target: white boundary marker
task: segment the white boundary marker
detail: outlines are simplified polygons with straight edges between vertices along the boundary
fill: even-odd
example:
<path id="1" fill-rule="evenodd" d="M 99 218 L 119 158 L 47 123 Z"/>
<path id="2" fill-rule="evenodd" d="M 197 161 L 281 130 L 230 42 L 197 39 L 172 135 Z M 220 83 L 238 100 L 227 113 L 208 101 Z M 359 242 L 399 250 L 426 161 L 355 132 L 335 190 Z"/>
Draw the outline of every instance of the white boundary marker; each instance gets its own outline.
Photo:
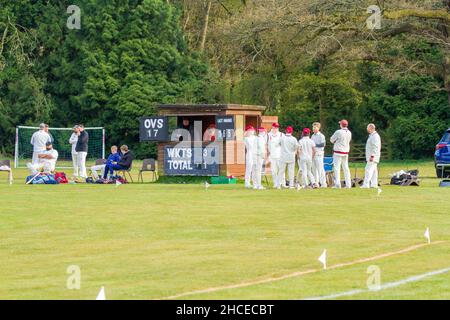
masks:
<path id="1" fill-rule="evenodd" d="M 334 299 L 346 296 L 351 296 L 363 293 L 372 292 L 377 292 L 386 289 L 397 287 L 408 283 L 415 282 L 422 280 L 429 277 L 446 273 L 450 271 L 450 267 L 447 268 L 433 271 L 419 275 L 414 276 L 401 280 L 395 282 L 391 282 L 381 285 L 378 289 L 374 290 L 366 289 L 358 289 L 325 296 L 314 297 L 303 299 L 306 300 L 319 300 Z"/>
<path id="2" fill-rule="evenodd" d="M 271 277 L 263 279 L 239 283 L 237 284 L 227 285 L 198 290 L 191 291 L 177 294 L 170 296 L 160 298 L 156 298 L 160 300 L 167 299 L 176 299 L 187 296 L 199 294 L 210 293 L 230 289 L 234 289 L 256 285 L 268 283 L 282 280 L 306 275 L 314 273 L 323 272 L 323 269 L 310 269 L 303 271 L 299 271 L 275 277 Z M 364 258 L 349 262 L 332 265 L 327 268 L 328 270 L 340 268 L 368 262 L 384 258 L 402 254 L 432 245 L 442 244 L 448 241 L 436 241 L 429 244 L 427 243 L 410 246 L 400 250 L 377 255 L 372 257 Z"/>

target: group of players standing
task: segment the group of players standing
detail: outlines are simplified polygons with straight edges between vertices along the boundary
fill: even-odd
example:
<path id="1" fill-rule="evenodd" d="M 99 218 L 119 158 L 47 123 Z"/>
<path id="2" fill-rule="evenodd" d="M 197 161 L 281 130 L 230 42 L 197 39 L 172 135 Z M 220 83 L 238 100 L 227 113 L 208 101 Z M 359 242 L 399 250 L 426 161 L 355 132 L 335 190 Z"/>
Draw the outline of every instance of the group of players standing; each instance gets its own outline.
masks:
<path id="1" fill-rule="evenodd" d="M 297 141 L 293 134 L 293 128 L 289 125 L 284 133 L 280 132 L 278 123 L 273 123 L 271 130 L 268 134 L 265 128 L 259 128 L 256 136 L 256 130 L 252 125 L 247 126 L 244 139 L 246 150 L 246 160 L 245 187 L 256 189 L 260 190 L 264 189 L 262 183 L 263 165 L 270 163 L 274 188 L 278 189 L 285 188 L 295 188 L 295 166 L 297 157 L 299 170 L 303 176 L 298 184 L 298 188 L 327 188 L 327 183 L 324 162 L 326 139 L 321 131 L 321 124 L 317 122 L 312 125 L 313 135 L 308 127 L 303 129 L 301 139 Z M 352 134 L 348 128 L 348 120 L 341 120 L 339 129 L 331 136 L 330 141 L 333 145 L 333 152 L 334 188 L 341 188 L 340 172 L 343 168 L 346 189 L 352 187 L 351 175 L 349 167 L 349 161 L 350 143 L 352 139 Z M 378 170 L 377 166 L 380 160 L 381 150 L 381 140 L 379 135 L 376 131 L 375 125 L 371 123 L 366 127 L 369 134 L 366 146 L 366 158 L 367 162 L 364 182 L 362 188 L 378 188 Z M 288 179 L 286 184 L 286 168 Z"/>

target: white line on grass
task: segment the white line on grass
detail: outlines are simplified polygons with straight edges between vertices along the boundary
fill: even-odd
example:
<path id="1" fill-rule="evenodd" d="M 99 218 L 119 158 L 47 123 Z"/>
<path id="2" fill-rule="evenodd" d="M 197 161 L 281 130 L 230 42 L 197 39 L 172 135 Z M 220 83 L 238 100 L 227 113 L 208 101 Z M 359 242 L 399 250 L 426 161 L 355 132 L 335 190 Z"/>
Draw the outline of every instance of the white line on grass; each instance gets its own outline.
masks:
<path id="1" fill-rule="evenodd" d="M 282 280 L 295 277 L 303 276 L 308 274 L 315 273 L 323 271 L 321 268 L 319 269 L 311 269 L 303 271 L 299 271 L 275 277 L 271 277 L 263 279 L 222 286 L 186 292 L 166 297 L 160 298 L 158 299 L 175 299 L 187 296 L 199 294 L 210 293 L 230 289 L 234 289 L 256 285 L 268 283 Z M 448 241 L 435 241 L 430 244 L 419 244 L 407 247 L 398 251 L 390 252 L 345 263 L 336 264 L 328 267 L 328 270 L 345 267 L 372 261 L 388 257 L 406 253 L 426 246 L 435 245 L 447 242 Z"/>
<path id="2" fill-rule="evenodd" d="M 346 296 L 351 296 L 363 293 L 370 292 L 377 292 L 383 290 L 400 286 L 408 283 L 415 282 L 422 280 L 429 277 L 446 273 L 450 271 L 450 267 L 448 268 L 442 269 L 414 276 L 401 280 L 394 282 L 387 283 L 382 285 L 377 289 L 358 289 L 325 296 L 314 297 L 310 298 L 306 298 L 305 300 L 319 300 L 334 299 Z"/>

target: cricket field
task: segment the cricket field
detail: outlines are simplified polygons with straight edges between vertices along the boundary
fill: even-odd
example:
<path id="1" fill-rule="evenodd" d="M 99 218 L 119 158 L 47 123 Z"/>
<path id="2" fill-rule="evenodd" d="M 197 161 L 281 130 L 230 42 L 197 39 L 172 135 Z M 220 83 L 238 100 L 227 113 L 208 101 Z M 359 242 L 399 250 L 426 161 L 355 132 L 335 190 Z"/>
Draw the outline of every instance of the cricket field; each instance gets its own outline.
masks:
<path id="1" fill-rule="evenodd" d="M 212 185 L 207 190 L 203 184 L 158 184 L 98 185 L 76 184 L 49 186 L 25 185 L 26 169 L 14 170 L 14 185 L 7 184 L 5 173 L 0 176 L 0 299 L 94 299 L 103 285 L 107 299 L 304 299 L 316 297 L 343 299 L 450 299 L 450 188 L 438 188 L 439 180 L 435 178 L 433 163 L 429 162 L 393 162 L 381 164 L 382 191 L 357 189 L 283 190 L 248 191 L 241 185 Z M 421 187 L 403 187 L 389 186 L 389 173 L 406 168 L 420 170 Z M 327 252 L 327 269 L 317 260 L 325 248 Z M 428 226 L 431 236 L 431 244 L 423 236 Z M 357 175 L 363 176 L 363 165 L 359 164 Z"/>

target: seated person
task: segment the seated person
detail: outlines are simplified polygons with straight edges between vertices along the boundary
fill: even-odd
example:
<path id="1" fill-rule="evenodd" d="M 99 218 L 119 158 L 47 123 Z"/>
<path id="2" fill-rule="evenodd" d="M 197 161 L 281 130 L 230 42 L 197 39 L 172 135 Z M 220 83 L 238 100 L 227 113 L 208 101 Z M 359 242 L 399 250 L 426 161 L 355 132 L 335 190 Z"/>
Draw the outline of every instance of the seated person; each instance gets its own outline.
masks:
<path id="1" fill-rule="evenodd" d="M 110 177 L 112 177 L 114 173 L 114 171 L 121 170 L 127 170 L 131 167 L 134 157 L 133 152 L 129 151 L 128 146 L 124 145 L 122 145 L 120 149 L 122 154 L 120 160 L 117 162 L 113 161 L 110 165 L 106 164 L 105 169 L 103 176 L 104 179 L 106 179 L 109 172 Z"/>
<path id="2" fill-rule="evenodd" d="M 95 165 L 91 167 L 91 171 L 93 176 L 95 180 L 99 180 L 99 176 L 97 171 L 100 169 L 101 173 L 102 178 L 104 175 L 105 169 L 107 165 L 111 165 L 114 163 L 118 163 L 120 160 L 120 155 L 118 152 L 118 147 L 114 145 L 111 148 L 111 153 L 108 157 L 106 163 L 102 165 Z"/>
<path id="3" fill-rule="evenodd" d="M 217 134 L 216 129 L 216 128 L 215 124 L 211 124 L 205 132 L 203 137 L 203 141 L 212 142 L 216 141 Z"/>
<path id="4" fill-rule="evenodd" d="M 30 170 L 31 174 L 35 175 L 40 172 L 49 173 L 55 172 L 56 162 L 59 156 L 57 150 L 53 149 L 52 141 L 51 143 L 50 141 L 46 143 L 46 150 L 42 152 L 38 155 L 38 163 L 34 164 L 30 163 L 27 164 L 28 169 Z"/>

